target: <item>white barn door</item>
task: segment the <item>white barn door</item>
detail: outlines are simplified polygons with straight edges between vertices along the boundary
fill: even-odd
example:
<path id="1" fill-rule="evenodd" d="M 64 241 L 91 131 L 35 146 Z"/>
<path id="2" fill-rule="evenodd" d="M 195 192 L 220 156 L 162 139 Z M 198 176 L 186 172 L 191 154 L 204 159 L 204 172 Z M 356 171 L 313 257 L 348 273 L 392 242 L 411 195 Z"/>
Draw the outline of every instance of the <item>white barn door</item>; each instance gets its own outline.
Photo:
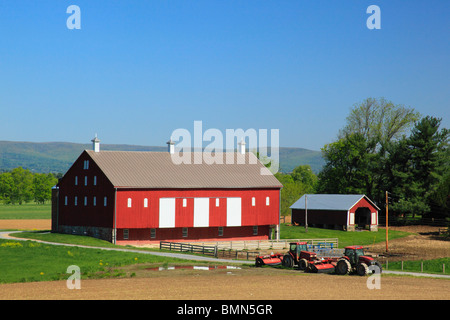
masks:
<path id="1" fill-rule="evenodd" d="M 209 198 L 194 198 L 194 227 L 208 227 L 209 225 L 209 202 L 210 202 Z"/>
<path id="2" fill-rule="evenodd" d="M 241 198 L 227 198 L 227 226 L 241 226 Z"/>
<path id="3" fill-rule="evenodd" d="M 159 227 L 162 228 L 174 228 L 175 226 L 175 198 L 160 198 L 159 201 Z"/>

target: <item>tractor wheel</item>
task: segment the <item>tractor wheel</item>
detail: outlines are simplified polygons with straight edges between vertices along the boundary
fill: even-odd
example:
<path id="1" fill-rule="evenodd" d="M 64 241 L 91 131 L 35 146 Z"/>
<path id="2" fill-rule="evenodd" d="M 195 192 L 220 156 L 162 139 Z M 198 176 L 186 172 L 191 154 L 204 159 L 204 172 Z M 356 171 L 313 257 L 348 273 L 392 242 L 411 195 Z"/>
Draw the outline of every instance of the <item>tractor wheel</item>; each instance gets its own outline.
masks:
<path id="1" fill-rule="evenodd" d="M 358 275 L 362 276 L 366 276 L 368 274 L 369 270 L 367 264 L 363 263 L 359 263 L 357 266 L 356 270 Z"/>
<path id="2" fill-rule="evenodd" d="M 352 268 L 351 267 L 350 262 L 346 259 L 340 259 L 337 263 L 335 270 L 336 274 L 340 275 L 344 275 L 349 274 Z"/>
<path id="3" fill-rule="evenodd" d="M 263 260 L 261 258 L 257 258 L 255 263 L 256 267 L 262 267 L 264 264 Z"/>
<path id="4" fill-rule="evenodd" d="M 293 258 L 288 254 L 284 256 L 282 263 L 283 266 L 287 268 L 292 268 L 294 264 Z"/>
<path id="5" fill-rule="evenodd" d="M 302 258 L 302 260 L 301 258 L 298 265 L 298 269 L 301 270 L 306 270 L 306 269 L 308 265 L 308 263 L 306 259 Z"/>
<path id="6" fill-rule="evenodd" d="M 318 273 L 318 271 L 317 267 L 313 264 L 312 263 L 308 265 L 307 271 L 310 273 Z"/>

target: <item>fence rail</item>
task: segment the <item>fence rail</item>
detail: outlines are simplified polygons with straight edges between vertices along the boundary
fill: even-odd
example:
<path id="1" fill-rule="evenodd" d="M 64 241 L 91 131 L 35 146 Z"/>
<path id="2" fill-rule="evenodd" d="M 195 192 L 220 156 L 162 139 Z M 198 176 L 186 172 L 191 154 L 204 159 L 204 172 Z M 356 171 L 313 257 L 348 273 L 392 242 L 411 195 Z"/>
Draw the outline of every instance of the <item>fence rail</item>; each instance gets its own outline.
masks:
<path id="1" fill-rule="evenodd" d="M 216 245 L 220 249 L 227 249 L 250 250 L 283 250 L 289 248 L 289 243 L 294 242 L 307 242 L 309 247 L 312 249 L 318 249 L 329 248 L 333 249 L 338 248 L 339 243 L 337 238 L 329 238 L 325 239 L 292 239 L 270 240 L 251 240 L 229 241 L 225 241 L 207 242 L 207 244 L 212 245 Z"/>
<path id="2" fill-rule="evenodd" d="M 216 246 L 212 246 L 196 245 L 186 243 L 170 242 L 165 242 L 161 241 L 160 244 L 160 249 L 164 249 L 172 251 L 186 252 L 195 253 L 217 257 L 217 248 Z"/>

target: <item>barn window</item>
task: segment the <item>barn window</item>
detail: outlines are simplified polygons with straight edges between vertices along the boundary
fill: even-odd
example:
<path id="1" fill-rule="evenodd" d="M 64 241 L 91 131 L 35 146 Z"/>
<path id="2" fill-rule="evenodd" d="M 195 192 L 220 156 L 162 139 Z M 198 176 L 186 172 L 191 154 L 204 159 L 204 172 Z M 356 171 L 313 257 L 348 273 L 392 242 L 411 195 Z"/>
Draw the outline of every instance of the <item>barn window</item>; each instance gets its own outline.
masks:
<path id="1" fill-rule="evenodd" d="M 188 237 L 188 228 L 182 228 L 182 237 Z"/>
<path id="2" fill-rule="evenodd" d="M 255 206 L 255 197 L 252 197 L 252 206 Z"/>
<path id="3" fill-rule="evenodd" d="M 93 199 L 93 206 L 96 206 L 96 196 L 94 196 Z"/>
<path id="4" fill-rule="evenodd" d="M 84 199 L 84 206 L 87 206 L 87 196 L 85 196 Z"/>
<path id="5" fill-rule="evenodd" d="M 187 205 L 187 199 L 183 199 L 183 207 L 186 207 Z"/>
<path id="6" fill-rule="evenodd" d="M 155 228 L 151 228 L 150 233 L 151 238 L 156 238 L 156 229 Z"/>
<path id="7" fill-rule="evenodd" d="M 75 185 L 78 185 L 78 178 L 79 177 L 75 176 Z"/>
<path id="8" fill-rule="evenodd" d="M 89 160 L 85 160 L 84 163 L 84 167 L 82 168 L 86 170 L 89 169 Z"/>
<path id="9" fill-rule="evenodd" d="M 77 206 L 77 196 L 75 196 L 74 201 L 74 205 Z"/>
<path id="10" fill-rule="evenodd" d="M 85 176 L 84 183 L 85 186 L 87 186 L 88 182 L 88 178 L 89 177 Z"/>
<path id="11" fill-rule="evenodd" d="M 144 198 L 144 207 L 147 208 L 148 206 L 148 199 L 146 198 Z"/>
<path id="12" fill-rule="evenodd" d="M 216 198 L 216 201 L 215 206 L 218 207 L 219 207 L 220 202 L 219 198 Z"/>
<path id="13" fill-rule="evenodd" d="M 104 207 L 108 206 L 107 205 L 107 198 L 105 195 L 104 200 Z"/>
<path id="14" fill-rule="evenodd" d="M 94 176 L 93 185 L 96 186 L 97 184 L 97 176 Z"/>
<path id="15" fill-rule="evenodd" d="M 127 201 L 127 205 L 130 209 L 132 206 L 132 199 L 130 198 L 129 197 Z"/>
<path id="16" fill-rule="evenodd" d="M 68 204 L 68 198 L 66 195 L 65 198 L 64 203 L 66 207 Z"/>
<path id="17" fill-rule="evenodd" d="M 218 227 L 218 236 L 223 236 L 223 227 Z"/>
<path id="18" fill-rule="evenodd" d="M 129 238 L 129 229 L 124 229 L 123 232 L 123 238 L 124 240 L 128 240 Z"/>
<path id="19" fill-rule="evenodd" d="M 266 206 L 269 206 L 270 202 L 270 198 L 268 197 L 266 197 Z"/>
<path id="20" fill-rule="evenodd" d="M 258 226 L 253 226 L 253 235 L 258 235 Z"/>

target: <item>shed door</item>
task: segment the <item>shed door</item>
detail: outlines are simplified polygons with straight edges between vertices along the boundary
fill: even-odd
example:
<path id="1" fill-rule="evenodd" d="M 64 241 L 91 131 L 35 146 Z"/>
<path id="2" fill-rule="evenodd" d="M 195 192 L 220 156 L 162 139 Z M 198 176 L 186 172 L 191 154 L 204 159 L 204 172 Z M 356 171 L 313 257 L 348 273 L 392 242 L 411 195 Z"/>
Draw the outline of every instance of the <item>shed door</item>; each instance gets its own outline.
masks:
<path id="1" fill-rule="evenodd" d="M 159 201 L 159 227 L 162 228 L 174 228 L 175 226 L 175 198 L 160 198 Z"/>
<path id="2" fill-rule="evenodd" d="M 209 225 L 209 202 L 210 202 L 209 198 L 194 198 L 194 227 L 208 227 Z"/>
<path id="3" fill-rule="evenodd" d="M 227 198 L 227 226 L 241 226 L 241 198 Z"/>

